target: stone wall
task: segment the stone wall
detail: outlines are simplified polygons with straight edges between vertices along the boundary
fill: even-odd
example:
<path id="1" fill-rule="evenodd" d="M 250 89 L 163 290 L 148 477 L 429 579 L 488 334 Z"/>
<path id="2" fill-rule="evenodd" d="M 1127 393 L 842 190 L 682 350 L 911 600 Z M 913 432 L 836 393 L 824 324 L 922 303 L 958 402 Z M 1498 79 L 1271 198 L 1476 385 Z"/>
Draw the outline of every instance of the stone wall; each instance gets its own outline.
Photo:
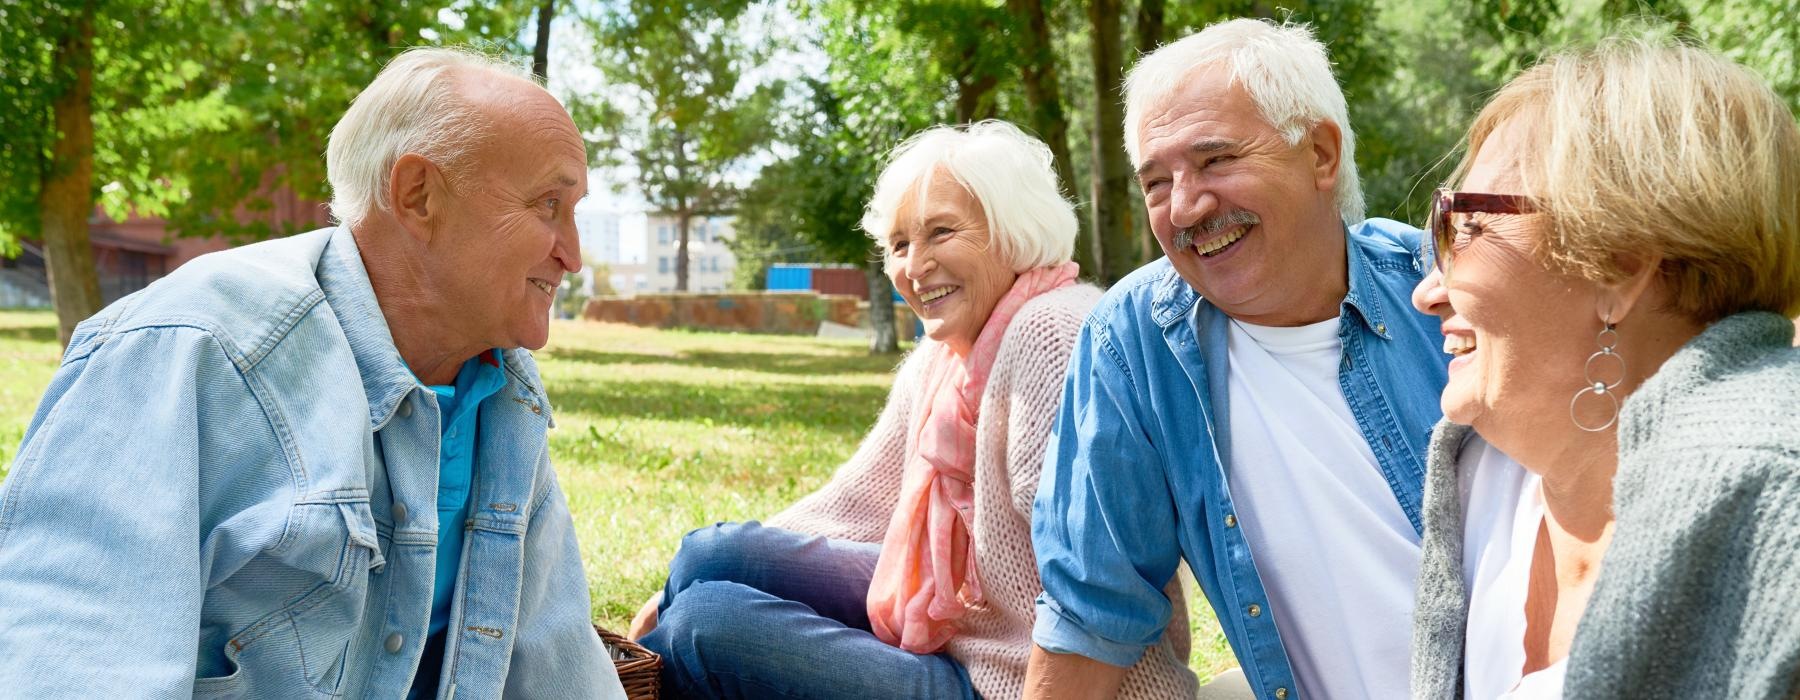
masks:
<path id="1" fill-rule="evenodd" d="M 594 298 L 588 302 L 583 315 L 586 319 L 650 327 L 809 335 L 816 334 L 821 321 L 867 328 L 867 303 L 849 295 L 825 295 L 809 292 L 740 292 L 736 293 L 645 294 Z M 915 320 L 910 308 L 903 304 L 896 304 L 896 326 L 902 338 L 912 338 Z"/>

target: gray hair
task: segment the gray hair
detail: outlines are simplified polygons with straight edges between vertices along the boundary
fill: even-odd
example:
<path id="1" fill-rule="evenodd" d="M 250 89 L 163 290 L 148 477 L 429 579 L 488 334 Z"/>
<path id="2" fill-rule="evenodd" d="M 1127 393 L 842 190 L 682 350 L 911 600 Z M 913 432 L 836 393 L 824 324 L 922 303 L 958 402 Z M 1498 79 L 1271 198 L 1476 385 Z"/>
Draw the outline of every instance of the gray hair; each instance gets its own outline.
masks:
<path id="1" fill-rule="evenodd" d="M 1278 24 L 1256 19 L 1236 19 L 1210 25 L 1203 30 L 1142 56 L 1125 80 L 1126 111 L 1124 129 L 1126 148 L 1135 168 L 1143 163 L 1137 134 L 1149 111 L 1162 108 L 1199 68 L 1221 62 L 1230 70 L 1231 80 L 1244 86 L 1264 120 L 1281 134 L 1290 146 L 1298 143 L 1308 130 L 1322 122 L 1333 122 L 1342 134 L 1339 173 L 1333 196 L 1341 217 L 1349 223 L 1363 220 L 1365 205 L 1354 157 L 1354 135 L 1349 122 L 1345 98 L 1332 73 L 1327 51 L 1305 24 Z"/>
<path id="2" fill-rule="evenodd" d="M 418 154 L 443 169 L 454 185 L 460 181 L 468 155 L 487 133 L 487 123 L 478 111 L 454 91 L 453 78 L 457 69 L 483 70 L 529 79 L 527 71 L 502 59 L 465 49 L 449 48 L 416 48 L 403 53 L 388 64 L 356 98 L 330 134 L 327 151 L 327 174 L 332 190 L 331 212 L 341 225 L 355 228 L 371 212 L 388 209 L 387 193 L 394 164 L 406 153 Z"/>
<path id="3" fill-rule="evenodd" d="M 1015 272 L 1061 264 L 1071 260 L 1078 228 L 1073 206 L 1063 197 L 1054 172 L 1051 152 L 1044 143 L 1004 121 L 988 120 L 961 127 L 937 126 L 910 137 L 893 151 L 861 219 L 862 229 L 879 243 L 885 243 L 897 216 L 901 199 L 916 187 L 927 186 L 933 174 L 942 167 L 981 203 L 995 247 Z"/>

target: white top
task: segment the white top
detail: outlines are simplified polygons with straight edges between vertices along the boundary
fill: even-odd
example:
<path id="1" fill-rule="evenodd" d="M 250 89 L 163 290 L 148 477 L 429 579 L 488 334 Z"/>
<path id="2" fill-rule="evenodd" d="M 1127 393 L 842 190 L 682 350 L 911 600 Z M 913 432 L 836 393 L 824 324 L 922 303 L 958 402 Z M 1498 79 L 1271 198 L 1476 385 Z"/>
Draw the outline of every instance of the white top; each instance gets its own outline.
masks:
<path id="1" fill-rule="evenodd" d="M 1566 659 L 1522 678 L 1524 660 L 1525 610 L 1532 559 L 1545 511 L 1538 477 L 1477 436 L 1470 438 L 1459 455 L 1459 484 L 1465 518 L 1463 569 L 1466 590 L 1470 592 L 1469 616 L 1466 631 L 1464 665 L 1464 696 L 1473 699 L 1499 698 L 1529 700 L 1560 698 Z"/>
<path id="2" fill-rule="evenodd" d="M 1273 615 L 1302 698 L 1402 698 L 1410 695 L 1408 682 L 1411 618 L 1421 542 L 1381 472 L 1342 394 L 1338 373 L 1341 351 L 1338 318 L 1315 324 L 1290 328 L 1262 327 L 1233 321 L 1229 333 L 1229 491 L 1269 599 L 1260 614 Z"/>

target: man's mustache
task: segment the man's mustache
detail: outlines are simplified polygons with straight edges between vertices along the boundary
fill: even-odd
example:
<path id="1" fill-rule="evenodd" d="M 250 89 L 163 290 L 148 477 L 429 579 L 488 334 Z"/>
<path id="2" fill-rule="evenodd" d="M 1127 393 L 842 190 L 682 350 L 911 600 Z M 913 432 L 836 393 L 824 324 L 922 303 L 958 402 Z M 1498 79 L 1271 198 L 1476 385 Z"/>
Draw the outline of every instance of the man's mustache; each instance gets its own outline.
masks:
<path id="1" fill-rule="evenodd" d="M 1202 220 L 1199 224 L 1181 229 L 1174 236 L 1173 243 L 1175 251 L 1189 248 L 1196 238 L 1196 230 L 1202 231 L 1209 237 L 1229 227 L 1240 226 L 1253 226 L 1260 223 L 1260 217 L 1253 213 L 1245 210 L 1235 210 Z"/>

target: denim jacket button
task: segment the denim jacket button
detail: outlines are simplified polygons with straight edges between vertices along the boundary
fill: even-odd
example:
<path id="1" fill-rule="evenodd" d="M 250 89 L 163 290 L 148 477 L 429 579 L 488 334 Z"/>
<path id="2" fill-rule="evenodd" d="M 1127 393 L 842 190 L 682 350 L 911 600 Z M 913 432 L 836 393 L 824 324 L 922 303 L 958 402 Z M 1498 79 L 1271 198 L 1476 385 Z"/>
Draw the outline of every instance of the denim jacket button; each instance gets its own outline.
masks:
<path id="1" fill-rule="evenodd" d="M 1275 695 L 1276 700 L 1286 700 L 1289 694 L 1287 689 L 1284 686 L 1276 690 L 1274 695 Z"/>
<path id="2" fill-rule="evenodd" d="M 1227 514 L 1224 519 L 1224 523 L 1227 528 L 1234 528 L 1237 524 L 1237 519 L 1234 514 Z"/>
<path id="3" fill-rule="evenodd" d="M 404 638 L 400 633 L 393 633 L 388 636 L 385 642 L 385 649 L 390 653 L 398 653 L 403 646 Z"/>
<path id="4" fill-rule="evenodd" d="M 1256 604 L 1252 604 L 1248 606 L 1247 611 L 1250 617 L 1260 617 L 1262 610 L 1260 606 Z"/>
<path id="5" fill-rule="evenodd" d="M 407 508 L 403 503 L 395 502 L 392 508 L 392 514 L 395 524 L 400 524 L 405 522 L 408 518 L 409 513 Z"/>
<path id="6" fill-rule="evenodd" d="M 406 418 L 410 417 L 412 410 L 410 403 L 403 398 L 398 407 L 397 413 L 402 418 Z"/>

